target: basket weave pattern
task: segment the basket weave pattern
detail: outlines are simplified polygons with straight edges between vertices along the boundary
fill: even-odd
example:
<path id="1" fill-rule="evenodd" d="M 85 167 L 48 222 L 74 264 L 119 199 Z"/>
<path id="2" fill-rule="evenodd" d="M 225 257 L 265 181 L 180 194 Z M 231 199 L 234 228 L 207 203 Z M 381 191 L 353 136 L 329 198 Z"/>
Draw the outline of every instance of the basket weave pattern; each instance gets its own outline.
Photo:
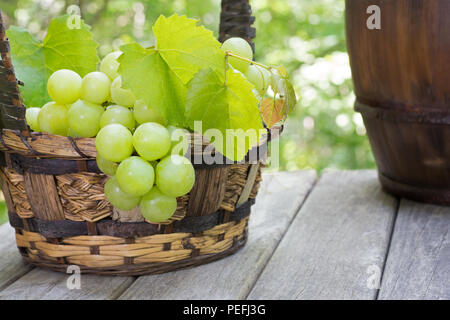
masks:
<path id="1" fill-rule="evenodd" d="M 9 51 L 9 43 L 6 38 L 3 21 L 0 12 L 0 125 L 1 185 L 8 208 L 10 223 L 16 230 L 17 245 L 21 254 L 29 263 L 59 271 L 66 272 L 68 265 L 78 265 L 84 273 L 131 275 L 160 273 L 213 261 L 233 253 L 243 246 L 247 239 L 250 208 L 257 194 L 261 177 L 261 165 L 260 161 L 217 165 L 195 164 L 196 183 L 188 195 L 178 198 L 178 207 L 172 218 L 164 223 L 154 224 L 144 221 L 137 209 L 125 212 L 113 208 L 105 197 L 103 190 L 107 177 L 99 171 L 95 159 L 96 155 L 95 138 L 82 138 L 78 139 L 30 131 L 25 121 L 25 109 L 17 86 L 24 85 L 16 79 Z M 241 36 L 251 42 L 256 30 L 250 26 L 254 22 L 248 0 L 222 0 L 220 35 L 222 41 L 231 36 Z M 197 134 L 191 134 L 191 160 L 202 155 L 209 143 Z M 266 138 L 256 149 L 266 148 Z"/>
<path id="2" fill-rule="evenodd" d="M 74 264 L 82 266 L 83 272 L 110 273 L 117 273 L 117 267 L 126 266 L 131 266 L 134 274 L 136 269 L 143 268 L 147 272 L 150 267 L 163 267 L 165 263 L 177 262 L 191 258 L 221 253 L 231 249 L 235 249 L 247 238 L 248 217 L 237 223 L 231 222 L 222 224 L 199 234 L 181 233 L 159 234 L 145 237 L 127 238 L 104 236 L 80 236 L 63 238 L 53 243 L 38 233 L 21 230 L 16 234 L 17 244 L 30 262 L 39 265 L 45 265 L 59 271 L 65 271 L 67 265 Z"/>

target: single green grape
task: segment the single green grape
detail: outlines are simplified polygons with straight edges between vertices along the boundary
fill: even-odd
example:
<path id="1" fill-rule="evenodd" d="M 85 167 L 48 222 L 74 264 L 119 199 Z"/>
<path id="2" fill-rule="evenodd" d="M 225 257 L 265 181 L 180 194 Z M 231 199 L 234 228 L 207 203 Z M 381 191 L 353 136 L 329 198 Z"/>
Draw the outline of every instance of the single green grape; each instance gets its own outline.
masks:
<path id="1" fill-rule="evenodd" d="M 190 143 L 190 134 L 188 130 L 182 128 L 178 128 L 173 126 L 168 126 L 167 129 L 169 133 L 171 140 L 171 147 L 170 154 L 177 154 L 183 156 L 189 151 Z"/>
<path id="2" fill-rule="evenodd" d="M 66 106 L 53 102 L 49 102 L 43 106 L 38 116 L 38 120 L 40 131 L 58 135 L 66 136 L 68 131 L 68 112 Z"/>
<path id="3" fill-rule="evenodd" d="M 177 208 L 177 201 L 175 197 L 171 197 L 164 194 L 156 187 L 153 187 L 148 193 L 143 196 L 140 202 L 139 207 L 141 213 L 145 219 L 149 221 L 154 223 L 158 223 L 166 221 L 174 214 Z"/>
<path id="4" fill-rule="evenodd" d="M 97 135 L 95 143 L 98 154 L 102 157 L 110 161 L 115 162 L 120 162 L 124 160 L 130 156 L 133 152 L 133 137 L 130 131 L 124 126 L 120 124 L 110 124 L 100 129 Z"/>
<path id="5" fill-rule="evenodd" d="M 177 155 L 170 155 L 159 162 L 156 169 L 156 184 L 160 190 L 160 191 L 169 196 L 178 197 L 185 195 L 191 190 L 195 182 L 195 171 L 191 162 L 185 157 Z"/>
<path id="6" fill-rule="evenodd" d="M 73 104 L 72 104 L 68 112 L 68 123 L 71 130 L 71 134 L 74 134 L 78 136 L 87 138 L 91 137 L 95 137 L 100 129 L 100 119 L 105 109 L 100 105 L 81 100 L 79 100 Z"/>
<path id="7" fill-rule="evenodd" d="M 82 137 L 77 134 L 69 127 L 68 129 L 67 136 L 74 138 L 80 138 Z"/>
<path id="8" fill-rule="evenodd" d="M 80 98 L 81 94 L 82 78 L 75 72 L 71 70 L 66 69 L 62 69 L 54 72 L 49 78 L 47 84 L 47 89 L 50 96 L 56 103 L 63 105 L 72 103 L 76 101 Z"/>
<path id="9" fill-rule="evenodd" d="M 153 186 L 154 182 L 154 170 L 151 164 L 141 158 L 136 156 L 133 156 L 126 159 L 120 163 L 117 169 L 116 174 L 117 180 L 119 185 L 122 190 L 128 194 L 135 196 L 142 196 L 149 192 Z"/>
<path id="10" fill-rule="evenodd" d="M 40 130 L 38 119 L 38 116 L 41 109 L 42 108 L 30 108 L 26 109 L 26 116 L 25 114 L 26 121 L 30 128 L 34 131 L 39 132 Z"/>
<path id="11" fill-rule="evenodd" d="M 141 99 L 142 100 L 137 100 L 135 103 L 133 113 L 134 111 L 134 116 L 136 120 L 139 124 L 141 124 L 149 122 L 155 122 L 165 126 L 167 125 L 167 118 L 163 115 L 161 111 L 154 107 L 150 107 L 146 105 L 146 103 Z"/>
<path id="12" fill-rule="evenodd" d="M 118 184 L 116 177 L 112 176 L 114 177 L 109 178 L 104 187 L 104 192 L 106 197 L 111 204 L 116 208 L 120 210 L 124 210 L 128 211 L 133 209 L 137 207 L 140 202 L 141 198 L 127 194 L 127 193 L 123 192 Z"/>
<path id="13" fill-rule="evenodd" d="M 131 90 L 122 88 L 122 80 L 121 76 L 119 76 L 112 82 L 111 87 L 111 95 L 112 101 L 116 104 L 127 107 L 132 107 L 136 101 L 136 99 L 134 95 Z"/>
<path id="14" fill-rule="evenodd" d="M 131 110 L 125 107 L 116 105 L 111 105 L 113 106 L 109 106 L 103 114 L 100 120 L 100 127 L 102 128 L 109 124 L 118 123 L 123 125 L 131 131 L 135 130 L 135 120 L 133 114 Z"/>
<path id="15" fill-rule="evenodd" d="M 107 75 L 111 80 L 113 80 L 119 76 L 118 71 L 119 65 L 120 65 L 117 59 L 122 53 L 121 51 L 116 51 L 110 53 L 105 56 L 101 62 L 100 67 L 100 71 Z"/>
<path id="16" fill-rule="evenodd" d="M 222 50 L 242 57 L 247 59 L 251 61 L 253 58 L 253 51 L 251 47 L 248 42 L 244 39 L 237 37 L 233 37 L 226 40 L 222 45 Z M 229 56 L 228 61 L 234 68 L 240 71 L 245 74 L 248 68 L 249 68 L 250 62 L 234 57 Z"/>
<path id="17" fill-rule="evenodd" d="M 159 159 L 165 156 L 169 151 L 171 147 L 171 141 L 170 137 L 169 132 L 165 127 L 157 123 L 152 122 L 148 122 L 141 125 L 136 129 L 133 135 L 133 143 L 134 147 L 138 154 L 146 160 L 150 161 Z"/>
<path id="18" fill-rule="evenodd" d="M 107 175 L 114 176 L 116 172 L 118 165 L 117 163 L 110 161 L 104 158 L 99 155 L 97 155 L 96 160 L 97 165 L 100 170 L 105 174 Z"/>
<path id="19" fill-rule="evenodd" d="M 271 82 L 271 73 L 266 69 L 256 65 L 250 65 L 245 75 L 248 81 L 254 85 L 256 90 L 262 95 L 264 95 L 267 90 L 269 85 Z"/>
<path id="20" fill-rule="evenodd" d="M 105 102 L 110 100 L 111 85 L 111 81 L 107 75 L 101 72 L 96 71 L 89 73 L 84 77 L 82 81 L 81 94 L 81 99 L 92 103 L 101 104 Z"/>

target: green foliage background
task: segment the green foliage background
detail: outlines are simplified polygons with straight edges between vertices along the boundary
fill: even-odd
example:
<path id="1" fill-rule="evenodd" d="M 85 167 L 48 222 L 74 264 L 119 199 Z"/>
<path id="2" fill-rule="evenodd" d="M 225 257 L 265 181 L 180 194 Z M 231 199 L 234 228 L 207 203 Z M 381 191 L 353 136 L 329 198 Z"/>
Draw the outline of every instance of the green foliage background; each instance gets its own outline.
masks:
<path id="1" fill-rule="evenodd" d="M 280 167 L 272 170 L 293 170 L 311 168 L 321 171 L 325 168 L 352 169 L 373 168 L 375 165 L 361 117 L 353 111 L 354 94 L 352 88 L 351 75 L 345 43 L 344 0 L 250 0 L 256 20 L 257 36 L 255 40 L 256 48 L 256 60 L 273 65 L 284 65 L 290 74 L 297 94 L 301 99 L 296 109 L 287 122 L 280 146 Z M 86 22 L 92 26 L 95 38 L 100 44 L 99 50 L 101 57 L 135 38 L 144 46 L 152 44 L 154 40 L 151 31 L 151 26 L 160 14 L 169 15 L 175 12 L 200 19 L 202 23 L 217 34 L 220 11 L 220 0 L 81 0 L 75 1 L 65 0 L 2 0 L 0 6 L 6 15 L 9 24 L 23 26 L 42 39 L 51 18 L 65 12 L 70 5 L 75 4 L 81 8 L 81 13 Z"/>

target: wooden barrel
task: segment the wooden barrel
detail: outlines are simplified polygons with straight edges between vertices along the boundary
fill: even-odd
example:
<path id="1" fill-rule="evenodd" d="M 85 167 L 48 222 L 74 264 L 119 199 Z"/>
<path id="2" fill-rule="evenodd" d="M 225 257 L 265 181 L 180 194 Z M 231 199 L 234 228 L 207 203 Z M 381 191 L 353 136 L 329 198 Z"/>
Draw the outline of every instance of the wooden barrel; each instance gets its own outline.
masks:
<path id="1" fill-rule="evenodd" d="M 380 180 L 385 190 L 395 195 L 425 202 L 450 205 L 450 0 L 346 0 L 346 15 L 347 39 L 356 97 L 355 109 L 362 114 L 378 167 Z"/>

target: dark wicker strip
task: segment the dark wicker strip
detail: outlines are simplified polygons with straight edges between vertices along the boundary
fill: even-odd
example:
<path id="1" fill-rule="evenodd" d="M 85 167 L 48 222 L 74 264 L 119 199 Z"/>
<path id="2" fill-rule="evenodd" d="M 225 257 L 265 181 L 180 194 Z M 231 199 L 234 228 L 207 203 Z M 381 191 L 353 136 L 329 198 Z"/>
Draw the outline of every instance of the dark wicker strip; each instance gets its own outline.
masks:
<path id="1" fill-rule="evenodd" d="M 72 137 L 68 136 L 67 138 L 68 138 L 73 148 L 80 156 L 80 157 L 85 158 L 91 158 L 88 156 L 80 150 L 76 143 L 76 140 Z"/>
<path id="2" fill-rule="evenodd" d="M 19 96 L 12 94 L 10 90 L 7 95 L 0 95 L 0 113 L 2 128 L 17 130 L 28 130 L 28 126 L 26 125 L 25 118 L 26 108 L 23 106 L 17 106 L 13 105 L 12 99 L 17 100 Z M 9 90 L 5 86 L 5 82 L 2 82 L 0 74 L 0 92 L 5 92 L 5 90 Z"/>
<path id="3" fill-rule="evenodd" d="M 24 116 L 25 114 L 23 105 L 18 87 L 18 82 L 15 76 L 10 54 L 10 47 L 8 39 L 6 37 L 3 17 L 0 10 L 0 53 L 1 57 L 0 78 L 0 91 L 2 94 L 0 95 L 1 127 L 5 128 L 23 130 L 28 130 Z M 11 106 L 18 107 L 18 111 L 10 107 Z M 23 115 L 17 116 L 16 112 L 21 112 Z"/>
<path id="4" fill-rule="evenodd" d="M 27 139 L 27 137 L 21 134 L 19 136 L 23 144 L 25 145 L 32 155 L 37 156 L 42 156 L 43 154 L 34 150 L 28 142 Z"/>
<path id="5" fill-rule="evenodd" d="M 29 231 L 38 233 L 48 238 L 59 238 L 83 235 L 88 235 L 88 227 L 86 222 L 82 222 L 66 220 L 51 221 L 33 218 L 28 219 Z M 140 237 L 164 233 L 163 228 L 159 228 L 158 224 L 150 224 L 145 222 L 121 223 L 109 219 L 105 219 L 96 223 L 98 235 L 104 235 L 127 238 L 136 237 Z M 173 232 L 187 232 L 192 233 L 203 232 L 223 223 L 223 215 L 220 210 L 212 214 L 203 216 L 187 217 L 173 223 Z M 234 212 L 229 215 L 229 221 L 240 221 L 249 216 L 251 207 L 254 203 L 253 198 L 238 208 Z M 20 229 L 24 229 L 23 220 L 18 217 L 15 213 L 9 211 L 9 218 L 11 226 Z"/>
<path id="6" fill-rule="evenodd" d="M 101 173 L 94 159 L 88 160 L 74 160 L 58 159 L 40 158 L 28 157 L 13 153 L 9 153 L 13 162 L 13 169 L 20 173 L 27 172 L 40 174 L 55 175 L 83 172 Z M 217 164 L 211 164 L 211 165 L 203 163 L 199 164 L 194 164 L 195 169 L 209 169 L 215 167 L 223 167 L 235 164 L 235 162 L 229 162 L 231 163 Z M 0 137 L 0 143 L 2 143 L 2 139 Z M 246 162 L 250 161 L 247 157 Z M 8 147 L 4 145 L 6 149 Z"/>
<path id="7" fill-rule="evenodd" d="M 53 175 L 69 174 L 73 173 L 84 172 L 101 173 L 96 163 L 96 160 L 83 160 L 86 164 L 86 170 L 80 171 L 80 165 L 78 160 L 74 160 L 54 159 L 27 157 L 17 154 L 11 153 L 10 156 L 13 164 L 13 168 L 19 173 L 27 172 L 31 173 Z"/>
<path id="8" fill-rule="evenodd" d="M 3 16 L 1 10 L 0 13 L 0 39 L 4 39 L 5 37 L 5 25 L 3 21 L 4 21 Z"/>
<path id="9" fill-rule="evenodd" d="M 10 46 L 8 41 L 0 41 L 0 53 L 5 53 L 10 51 Z"/>
<path id="10" fill-rule="evenodd" d="M 29 156 L 25 156 L 12 152 L 15 151 L 8 147 L 0 134 L 0 142 L 7 150 L 11 151 L 10 154 L 13 164 L 13 168 L 20 173 L 27 172 L 39 174 L 56 175 L 83 172 L 101 173 L 96 163 L 95 159 L 77 160 L 43 158 L 37 158 Z M 203 162 L 202 156 L 194 156 L 191 159 L 196 169 L 210 169 L 216 167 L 223 167 L 240 163 L 255 163 L 268 157 L 267 149 L 267 143 L 263 143 L 251 149 L 243 161 L 239 162 L 232 161 L 221 155 L 221 161 L 218 163 L 207 164 Z M 15 132 L 22 142 L 36 157 L 43 156 L 41 153 L 37 152 L 31 147 L 26 138 L 19 132 Z M 82 157 L 87 157 L 76 145 L 75 141 L 71 138 L 72 145 L 77 152 Z"/>
<path id="11" fill-rule="evenodd" d="M 390 121 L 411 123 L 430 124 L 450 125 L 450 108 L 432 109 L 427 110 L 425 107 L 409 107 L 404 105 L 398 104 L 367 102 L 369 101 L 361 102 L 359 98 L 355 103 L 355 111 L 362 113 L 367 118 L 373 118 L 386 120 Z"/>

